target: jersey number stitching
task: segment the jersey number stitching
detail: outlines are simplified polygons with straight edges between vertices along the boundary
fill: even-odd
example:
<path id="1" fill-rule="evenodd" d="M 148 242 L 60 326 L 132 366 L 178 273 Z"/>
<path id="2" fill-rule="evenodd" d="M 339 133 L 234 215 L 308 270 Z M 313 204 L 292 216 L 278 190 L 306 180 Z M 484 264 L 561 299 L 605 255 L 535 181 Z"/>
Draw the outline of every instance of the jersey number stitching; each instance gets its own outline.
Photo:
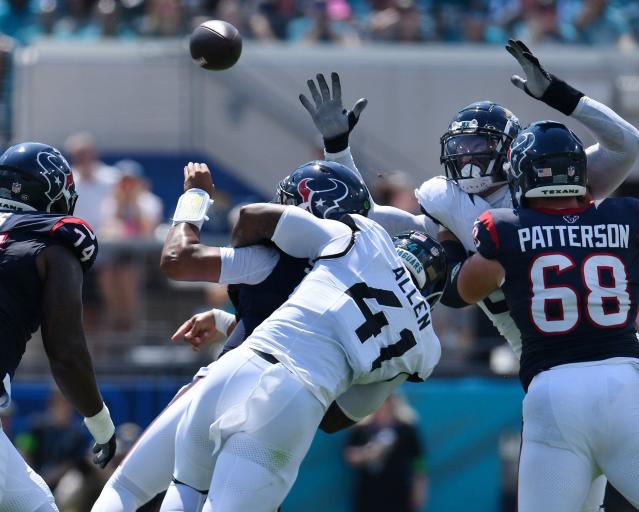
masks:
<path id="1" fill-rule="evenodd" d="M 570 332 L 577 326 L 581 316 L 582 302 L 585 303 L 585 312 L 591 323 L 600 328 L 614 328 L 625 324 L 628 320 L 630 308 L 630 297 L 628 291 L 628 280 L 625 265 L 619 257 L 613 254 L 598 254 L 589 256 L 582 262 L 580 276 L 587 293 L 583 302 L 574 288 L 566 285 L 547 285 L 546 275 L 550 272 L 559 275 L 575 267 L 576 263 L 567 255 L 561 253 L 541 254 L 532 262 L 529 273 L 532 293 L 530 303 L 531 318 L 536 328 L 543 333 L 560 334 Z"/>
<path id="2" fill-rule="evenodd" d="M 356 333 L 361 343 L 379 335 L 383 326 L 388 326 L 388 320 L 383 311 L 373 313 L 366 303 L 364 299 L 372 299 L 382 306 L 401 308 L 402 304 L 395 294 L 391 291 L 370 287 L 361 281 L 353 285 L 344 292 L 354 300 L 366 320 L 356 329 Z M 418 344 L 412 332 L 405 328 L 400 333 L 400 339 L 389 345 L 381 348 L 379 357 L 374 360 L 371 366 L 371 371 L 380 368 L 383 362 L 396 357 L 400 357 Z"/>

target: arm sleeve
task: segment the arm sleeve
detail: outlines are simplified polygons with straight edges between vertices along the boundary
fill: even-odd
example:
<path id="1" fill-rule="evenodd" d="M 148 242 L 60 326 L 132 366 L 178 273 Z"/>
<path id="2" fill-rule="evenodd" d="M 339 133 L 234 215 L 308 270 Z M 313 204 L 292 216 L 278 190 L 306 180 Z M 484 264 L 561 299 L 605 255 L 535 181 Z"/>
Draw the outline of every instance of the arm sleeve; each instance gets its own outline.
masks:
<path id="1" fill-rule="evenodd" d="M 264 246 L 257 245 L 240 248 L 221 247 L 220 252 L 221 264 L 220 277 L 218 282 L 224 284 L 258 284 L 268 277 L 273 270 L 279 260 L 279 254 L 277 250 Z"/>
<path id="2" fill-rule="evenodd" d="M 305 210 L 296 206 L 287 206 L 276 226 L 272 240 L 281 250 L 294 257 L 312 259 L 340 254 L 349 248 L 354 232 L 344 223 L 333 220 L 317 218 Z"/>
<path id="3" fill-rule="evenodd" d="M 392 236 L 405 231 L 415 230 L 424 232 L 431 236 L 436 237 L 438 228 L 435 222 L 430 218 L 424 215 L 415 215 L 401 209 L 386 205 L 379 205 L 375 203 L 371 196 L 371 206 L 368 217 L 379 224 Z M 349 147 L 338 153 L 333 153 L 325 152 L 325 156 L 327 160 L 334 161 L 343 165 L 350 169 L 363 181 L 363 177 L 356 166 Z"/>
<path id="4" fill-rule="evenodd" d="M 497 259 L 499 248 L 500 250 L 500 242 L 493 217 L 489 210 L 480 216 L 475 223 L 472 234 L 477 252 L 487 259 Z"/>
<path id="5" fill-rule="evenodd" d="M 630 172 L 639 154 L 639 131 L 608 107 L 584 95 L 580 100 L 575 110 L 571 116 L 588 128 L 598 142 L 586 149 L 588 179 L 594 197 L 598 199 L 606 197 L 621 185 Z"/>
<path id="6" fill-rule="evenodd" d="M 337 404 L 344 414 L 352 420 L 357 422 L 377 410 L 388 396 L 391 394 L 407 379 L 408 375 L 401 374 L 390 381 L 375 382 L 370 384 L 353 385 L 343 394 L 336 399 Z"/>

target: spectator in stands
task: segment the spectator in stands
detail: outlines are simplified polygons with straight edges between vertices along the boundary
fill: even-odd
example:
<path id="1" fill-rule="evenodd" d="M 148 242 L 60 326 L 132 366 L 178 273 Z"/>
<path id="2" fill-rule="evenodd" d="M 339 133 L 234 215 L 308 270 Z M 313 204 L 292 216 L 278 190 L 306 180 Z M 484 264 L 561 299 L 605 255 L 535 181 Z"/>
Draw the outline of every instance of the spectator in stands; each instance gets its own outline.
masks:
<path id="1" fill-rule="evenodd" d="M 54 491 L 63 475 L 71 469 L 83 465 L 86 451 L 89 443 L 80 421 L 70 404 L 56 388 L 51 393 L 46 411 L 40 416 L 33 419 L 27 432 L 20 434 L 16 440 L 16 444 L 23 450 L 34 470 L 41 475 L 50 488 Z"/>
<path id="2" fill-rule="evenodd" d="M 351 429 L 344 455 L 346 460 L 355 469 L 354 512 L 416 512 L 426 505 L 428 480 L 426 472 L 425 452 L 416 427 L 416 417 L 414 412 L 403 399 L 396 395 L 391 395 L 376 412 Z"/>
<path id="3" fill-rule="evenodd" d="M 31 42 L 39 35 L 40 31 L 36 10 L 34 4 L 29 0 L 6 0 L 0 4 L 0 33 L 12 37 L 21 44 L 27 44 Z"/>
<path id="4" fill-rule="evenodd" d="M 183 34 L 187 31 L 188 22 L 185 18 L 185 2 L 178 0 L 147 0 L 144 2 L 145 10 L 145 14 L 140 25 L 140 31 L 142 35 L 149 36 L 155 36 L 172 37 Z"/>
<path id="5" fill-rule="evenodd" d="M 561 42 L 563 39 L 559 25 L 557 7 L 557 0 L 521 0 L 521 6 L 518 18 L 519 22 L 516 29 L 516 38 L 525 40 L 531 44 L 537 44 L 547 42 Z"/>
<path id="6" fill-rule="evenodd" d="M 53 36 L 60 39 L 65 39 L 69 38 L 78 39 L 97 39 L 100 35 L 100 29 L 94 14 L 96 0 L 64 0 L 65 11 L 61 18 L 53 25 Z"/>
<path id="7" fill-rule="evenodd" d="M 251 15 L 249 21 L 251 31 L 256 39 L 263 41 L 286 40 L 288 37 L 288 27 L 290 22 L 295 18 L 303 14 L 296 0 L 258 0 L 255 10 Z"/>
<path id="8" fill-rule="evenodd" d="M 69 136 L 65 143 L 65 151 L 71 162 L 77 192 L 79 196 L 74 213 L 92 226 L 95 232 L 99 235 L 103 225 L 102 205 L 104 198 L 110 195 L 118 179 L 119 170 L 107 165 L 99 159 L 95 139 L 93 135 L 87 132 L 81 132 Z M 85 275 L 84 282 L 84 316 L 85 326 L 90 333 L 95 329 L 100 319 L 101 314 L 99 288 L 96 280 L 104 267 L 107 251 L 100 249 L 98 259 L 92 270 Z"/>
<path id="9" fill-rule="evenodd" d="M 58 13 L 58 2 L 55 0 L 39 0 L 39 23 L 41 35 L 47 37 L 52 37 L 53 32 Z"/>
<path id="10" fill-rule="evenodd" d="M 99 159 L 94 136 L 86 131 L 69 136 L 65 143 L 65 149 L 71 163 L 77 190 L 79 197 L 75 210 L 75 214 L 87 221 L 97 233 L 102 227 L 103 223 L 101 208 L 103 199 L 110 195 L 118 179 L 119 170 L 107 165 Z"/>
<path id="11" fill-rule="evenodd" d="M 293 41 L 300 40 L 310 44 L 324 43 L 345 44 L 359 44 L 358 34 L 349 22 L 351 15 L 351 8 L 345 0 L 314 0 L 309 4 L 306 17 L 295 19 L 289 26 L 289 39 Z"/>
<path id="12" fill-rule="evenodd" d="M 569 41 L 600 46 L 616 45 L 624 49 L 631 49 L 635 47 L 635 42 L 631 27 L 624 15 L 624 11 L 621 6 L 615 5 L 607 0 L 565 0 L 566 5 L 563 10 L 567 15 L 564 21 L 569 28 L 566 35 Z"/>
<path id="13" fill-rule="evenodd" d="M 136 317 L 139 303 L 140 283 L 140 265 L 136 258 L 135 248 L 131 246 L 130 241 L 152 240 L 155 230 L 162 220 L 163 205 L 160 199 L 150 191 L 148 182 L 144 177 L 143 166 L 132 160 L 122 160 L 114 164 L 121 176 L 115 187 L 102 203 L 102 227 L 99 233 L 102 242 L 129 242 L 110 251 L 102 267 L 99 278 L 108 316 L 112 325 L 119 330 L 128 330 L 132 328 Z"/>

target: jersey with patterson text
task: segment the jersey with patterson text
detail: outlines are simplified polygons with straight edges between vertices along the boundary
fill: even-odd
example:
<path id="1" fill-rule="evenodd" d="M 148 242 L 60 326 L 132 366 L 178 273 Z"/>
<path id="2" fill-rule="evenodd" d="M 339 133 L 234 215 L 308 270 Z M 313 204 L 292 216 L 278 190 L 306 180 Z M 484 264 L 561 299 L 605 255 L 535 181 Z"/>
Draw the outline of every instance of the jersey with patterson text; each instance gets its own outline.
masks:
<path id="1" fill-rule="evenodd" d="M 342 253 L 317 259 L 312 269 L 288 300 L 254 331 L 247 341 L 250 347 L 272 354 L 293 373 L 300 378 L 326 407 L 353 384 L 367 384 L 391 379 L 403 373 L 426 379 L 440 358 L 440 345 L 431 325 L 430 308 L 414 284 L 396 251 L 389 235 L 375 222 L 358 215 L 349 215 L 350 226 L 354 231 L 353 243 Z"/>
<path id="2" fill-rule="evenodd" d="M 57 214 L 48 214 L 37 212 L 0 212 L 0 349 L 2 353 L 0 360 L 0 380 L 6 375 L 12 378 L 24 352 L 27 342 L 40 325 L 42 302 L 42 284 L 36 266 L 36 258 L 47 247 L 53 245 L 62 245 L 68 247 L 78 259 L 84 270 L 89 269 L 96 259 L 98 247 L 96 238 L 90 226 L 81 219 Z"/>
<path id="3" fill-rule="evenodd" d="M 635 321 L 639 291 L 639 200 L 632 198 L 615 198 L 593 202 L 587 207 L 573 210 L 505 209 L 490 210 L 481 215 L 473 230 L 477 251 L 486 258 L 497 260 L 505 268 L 505 280 L 502 287 L 511 313 L 522 334 L 522 353 L 520 363 L 520 377 L 525 390 L 536 373 L 562 364 L 601 360 L 617 357 L 639 358 L 639 343 L 636 336 Z"/>

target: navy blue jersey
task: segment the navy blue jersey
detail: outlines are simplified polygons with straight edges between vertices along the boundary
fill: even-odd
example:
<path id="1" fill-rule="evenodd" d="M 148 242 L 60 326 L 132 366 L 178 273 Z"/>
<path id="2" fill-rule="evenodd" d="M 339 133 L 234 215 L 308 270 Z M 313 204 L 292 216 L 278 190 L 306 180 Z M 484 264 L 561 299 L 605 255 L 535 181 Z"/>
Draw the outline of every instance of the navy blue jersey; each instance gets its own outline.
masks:
<path id="1" fill-rule="evenodd" d="M 244 328 L 242 336 L 231 335 L 225 344 L 223 353 L 239 346 L 253 331 L 259 325 L 287 300 L 290 295 L 302 280 L 312 265 L 308 259 L 295 258 L 279 250 L 280 254 L 277 264 L 267 278 L 255 285 L 240 284 L 236 285 L 229 285 L 228 290 L 229 296 L 236 309 L 236 319 L 242 322 Z"/>
<path id="2" fill-rule="evenodd" d="M 591 203 L 588 207 L 573 210 L 497 209 L 485 212 L 476 223 L 473 234 L 478 252 L 484 257 L 497 260 L 505 269 L 506 275 L 502 288 L 512 316 L 522 335 L 522 350 L 520 376 L 525 390 L 536 373 L 561 364 L 601 360 L 614 357 L 639 357 L 639 343 L 636 336 L 635 320 L 639 290 L 639 200 L 632 198 L 613 198 Z"/>
<path id="3" fill-rule="evenodd" d="M 66 246 L 76 255 L 84 270 L 91 267 L 97 255 L 98 247 L 96 238 L 90 226 L 81 219 L 57 214 L 45 214 L 37 212 L 24 212 L 16 213 L 0 212 L 0 348 L 2 355 L 0 362 L 0 380 L 6 373 L 12 377 L 24 352 L 27 341 L 40 325 L 42 286 L 36 266 L 36 258 L 46 247 L 57 244 Z"/>

